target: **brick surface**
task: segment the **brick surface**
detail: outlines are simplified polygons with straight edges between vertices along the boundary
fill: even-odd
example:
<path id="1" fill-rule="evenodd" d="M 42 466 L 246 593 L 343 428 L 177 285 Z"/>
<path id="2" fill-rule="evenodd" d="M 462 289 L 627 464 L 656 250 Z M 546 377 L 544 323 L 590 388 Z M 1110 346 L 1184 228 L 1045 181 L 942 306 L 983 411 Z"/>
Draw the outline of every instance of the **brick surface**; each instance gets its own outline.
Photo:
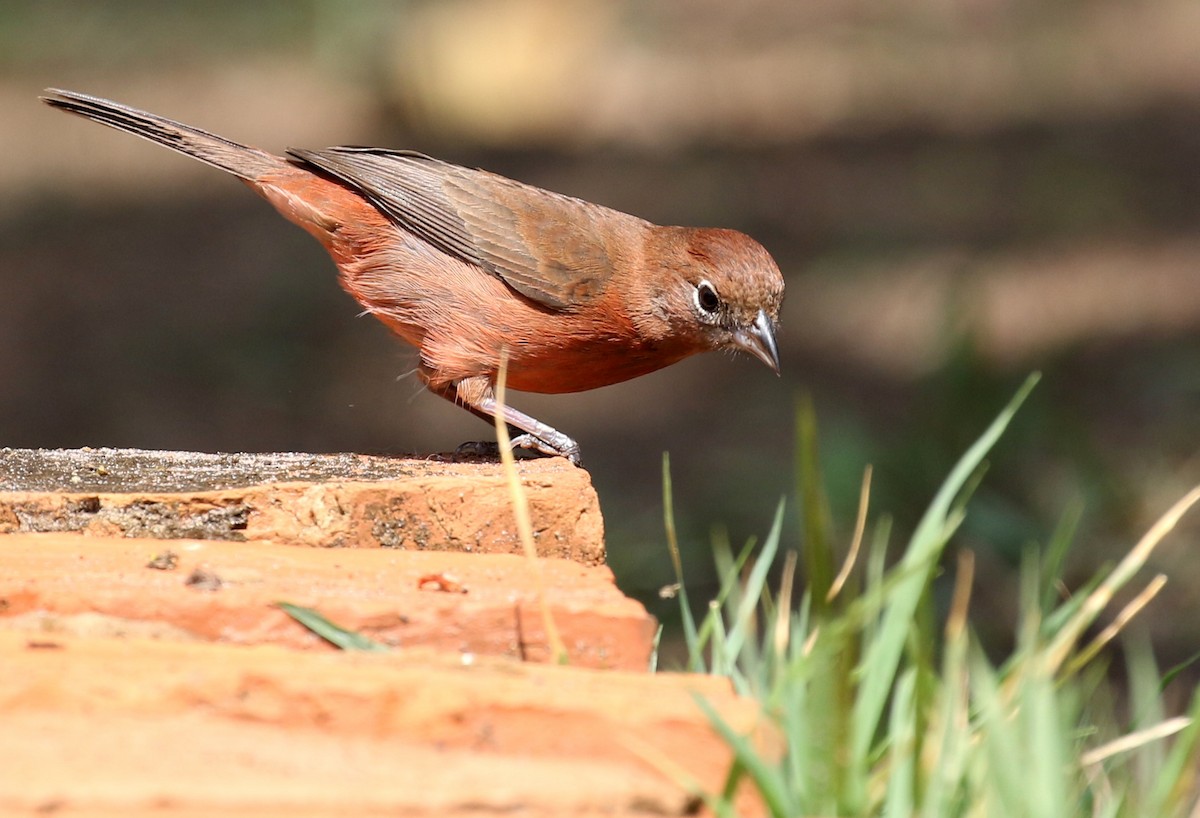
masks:
<path id="1" fill-rule="evenodd" d="M 539 600 L 540 588 L 574 665 L 644 671 L 649 665 L 656 625 L 642 606 L 619 592 L 608 568 L 555 559 L 530 560 L 512 555 L 360 549 L 329 550 L 287 547 L 267 542 L 169 541 L 60 534 L 16 534 L 0 537 L 0 626 L 34 632 L 141 633 L 244 644 L 274 643 L 302 649 L 332 649 L 289 617 L 275 604 L 281 601 L 316 609 L 335 623 L 392 646 L 430 646 L 448 650 L 540 660 L 549 656 Z M 154 568 L 170 553 L 173 569 Z"/>
<path id="2" fill-rule="evenodd" d="M 112 449 L 44 450 L 0 449 L 0 533 L 70 531 L 106 536 L 242 540 L 264 539 L 282 544 L 330 547 L 385 547 L 401 549 L 520 554 L 507 484 L 498 463 L 446 463 L 435 459 L 375 457 L 362 455 L 252 454 L 228 455 Z M 559 458 L 518 460 L 517 469 L 527 494 L 538 553 L 593 564 L 604 562 L 603 525 L 597 498 L 588 473 Z"/>
<path id="3" fill-rule="evenodd" d="M 739 731 L 754 728 L 757 710 L 720 678 L 646 673 L 657 626 L 641 605 L 621 594 L 603 561 L 602 523 L 588 475 L 558 460 L 525 461 L 517 467 L 531 502 L 541 558 L 518 556 L 507 486 L 496 464 L 457 464 L 339 455 L 208 455 L 105 450 L 50 452 L 0 452 L 0 788 L 0 814 L 75 816 L 472 816 L 616 816 L 693 814 L 698 803 L 681 786 L 680 775 L 719 791 L 731 756 L 695 703 L 702 695 Z M 384 653 L 338 651 L 283 613 L 279 601 L 301 605 L 389 647 Z M 551 665 L 542 604 L 560 631 L 571 664 Z M 761 814 L 761 805 L 744 797 L 738 814 Z"/>
<path id="4" fill-rule="evenodd" d="M 647 756 L 667 758 L 691 775 L 717 785 L 729 756 L 693 703 L 692 694 L 703 695 L 743 729 L 754 717 L 747 703 L 735 700 L 722 680 L 674 675 L 648 675 L 482 659 L 466 665 L 460 657 L 418 650 L 384 654 L 299 652 L 275 646 L 246 647 L 137 638 L 42 636 L 0 632 L 5 671 L 0 678 L 0 812 L 93 815 L 281 814 L 296 815 L 466 815 L 508 813 L 535 815 L 678 815 L 688 811 L 690 797 L 646 761 Z"/>

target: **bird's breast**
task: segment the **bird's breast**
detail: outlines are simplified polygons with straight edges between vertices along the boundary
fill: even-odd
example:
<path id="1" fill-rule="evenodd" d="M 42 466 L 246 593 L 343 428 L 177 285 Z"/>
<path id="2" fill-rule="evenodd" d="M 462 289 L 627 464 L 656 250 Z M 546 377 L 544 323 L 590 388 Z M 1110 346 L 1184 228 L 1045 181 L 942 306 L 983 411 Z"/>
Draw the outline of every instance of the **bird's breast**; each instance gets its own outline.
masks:
<path id="1" fill-rule="evenodd" d="M 442 314 L 439 329 L 427 336 L 422 348 L 423 360 L 454 379 L 484 374 L 495 377 L 502 352 L 507 354 L 508 383 L 514 390 L 547 393 L 561 393 L 583 391 L 628 380 L 662 368 L 696 351 L 674 342 L 647 339 L 616 301 L 603 299 L 568 310 L 553 310 L 537 305 L 493 279 L 483 287 L 487 293 L 477 293 L 467 308 Z"/>

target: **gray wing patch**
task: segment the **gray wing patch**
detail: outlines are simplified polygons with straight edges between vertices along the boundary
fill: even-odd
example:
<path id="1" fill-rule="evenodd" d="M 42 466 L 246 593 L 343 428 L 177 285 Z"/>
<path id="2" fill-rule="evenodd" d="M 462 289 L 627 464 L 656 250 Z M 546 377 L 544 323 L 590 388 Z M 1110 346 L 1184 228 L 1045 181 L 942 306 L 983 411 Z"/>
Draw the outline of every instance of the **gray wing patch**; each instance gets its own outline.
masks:
<path id="1" fill-rule="evenodd" d="M 447 164 L 415 152 L 346 147 L 318 150 L 288 148 L 289 155 L 316 167 L 361 192 L 382 212 L 406 229 L 444 251 L 477 265 L 483 263 L 463 222 L 446 196 L 443 187 L 444 172 L 439 166 Z"/>
<path id="2" fill-rule="evenodd" d="M 355 188 L 398 225 L 445 252 L 490 271 L 523 295 L 547 307 L 560 309 L 595 298 L 606 281 L 612 265 L 596 218 L 608 209 L 480 171 L 474 171 L 413 152 L 365 148 L 340 147 L 321 150 L 288 149 L 288 154 Z"/>

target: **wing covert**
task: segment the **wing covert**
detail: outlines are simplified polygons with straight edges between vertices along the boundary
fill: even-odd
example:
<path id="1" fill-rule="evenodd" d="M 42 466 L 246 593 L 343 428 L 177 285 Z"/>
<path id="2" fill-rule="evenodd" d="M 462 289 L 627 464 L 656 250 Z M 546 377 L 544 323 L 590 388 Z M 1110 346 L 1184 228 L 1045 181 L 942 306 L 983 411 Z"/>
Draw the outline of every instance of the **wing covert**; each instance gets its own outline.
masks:
<path id="1" fill-rule="evenodd" d="M 471 170 L 414 152 L 367 148 L 341 147 L 318 150 L 289 149 L 288 154 L 359 191 L 394 222 L 441 250 L 495 274 L 520 293 L 545 306 L 563 310 L 595 298 L 603 288 L 613 269 L 612 243 L 620 225 L 628 223 L 646 224 L 636 217 L 479 170 Z"/>

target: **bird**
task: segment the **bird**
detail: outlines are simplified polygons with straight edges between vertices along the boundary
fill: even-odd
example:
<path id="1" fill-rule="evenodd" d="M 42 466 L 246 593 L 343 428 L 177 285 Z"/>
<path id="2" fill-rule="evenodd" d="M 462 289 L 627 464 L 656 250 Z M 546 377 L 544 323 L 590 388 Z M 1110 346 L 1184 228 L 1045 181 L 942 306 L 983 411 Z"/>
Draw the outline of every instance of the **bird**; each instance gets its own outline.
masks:
<path id="1" fill-rule="evenodd" d="M 556 394 L 588 390 L 639 377 L 706 350 L 746 352 L 780 374 L 776 335 L 785 282 L 777 264 L 761 244 L 736 229 L 661 226 L 621 211 L 409 150 L 346 146 L 317 149 L 288 148 L 282 157 L 125 104 L 78 92 L 50 88 L 40 98 L 50 106 L 149 140 L 234 175 L 323 245 L 338 268 L 340 285 L 370 314 L 419 352 L 418 377 L 430 391 L 493 423 L 498 416 L 518 433 L 509 445 L 581 463 L 579 443 L 558 430 L 496 399 L 496 383 L 502 358 L 506 360 L 506 385 L 512 390 Z"/>

